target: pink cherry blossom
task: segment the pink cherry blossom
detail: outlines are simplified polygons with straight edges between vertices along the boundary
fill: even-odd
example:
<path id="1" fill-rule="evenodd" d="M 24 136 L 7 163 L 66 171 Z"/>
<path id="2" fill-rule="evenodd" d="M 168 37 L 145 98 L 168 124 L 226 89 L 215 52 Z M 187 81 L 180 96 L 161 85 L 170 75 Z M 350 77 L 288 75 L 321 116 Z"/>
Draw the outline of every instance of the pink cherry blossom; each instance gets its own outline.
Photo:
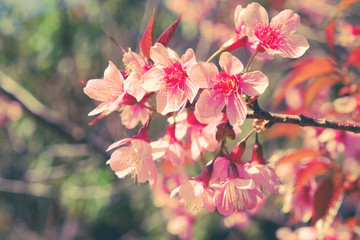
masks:
<path id="1" fill-rule="evenodd" d="M 105 71 L 103 79 L 93 79 L 88 81 L 84 90 L 85 94 L 94 99 L 98 101 L 102 102 L 99 106 L 89 113 L 89 116 L 95 115 L 101 113 L 104 115 L 107 115 L 116 110 L 123 104 L 136 101 L 131 96 L 126 93 L 126 88 L 124 88 L 124 78 L 121 73 L 115 65 L 109 60 L 109 65 Z"/>
<path id="2" fill-rule="evenodd" d="M 130 129 L 135 128 L 139 122 L 141 122 L 143 126 L 149 119 L 149 110 L 142 106 L 143 105 L 149 107 L 149 102 L 151 94 L 147 94 L 149 95 L 144 96 L 141 101 L 138 102 L 142 104 L 142 105 L 137 104 L 131 105 L 124 105 L 120 107 L 120 111 L 121 111 L 120 115 L 122 124 L 127 128 Z"/>
<path id="3" fill-rule="evenodd" d="M 266 51 L 269 55 L 279 54 L 283 57 L 290 58 L 297 58 L 303 55 L 309 47 L 307 40 L 301 34 L 294 34 L 300 23 L 300 17 L 291 10 L 283 10 L 269 22 L 269 18 L 265 9 L 259 3 L 251 3 L 246 7 L 246 11 L 243 16 L 246 28 L 246 34 L 248 37 L 249 42 L 253 43 L 257 51 L 262 52 Z"/>
<path id="4" fill-rule="evenodd" d="M 147 64 L 146 59 L 145 57 L 141 56 L 136 53 L 132 52 L 130 48 L 128 52 L 124 53 L 123 58 L 123 62 L 125 66 L 128 76 L 124 84 L 127 90 L 128 91 L 126 92 L 135 97 L 139 103 L 146 94 L 146 90 L 141 87 L 140 82 L 142 75 L 150 69 L 151 69 L 152 65 Z"/>
<path id="5" fill-rule="evenodd" d="M 190 214 L 196 215 L 202 210 L 206 208 L 212 212 L 215 210 L 214 195 L 214 190 L 210 188 L 200 179 L 194 178 L 196 179 L 191 179 L 180 185 L 180 187 L 175 189 L 172 193 L 172 195 L 176 194 L 178 191 L 185 207 Z"/>
<path id="6" fill-rule="evenodd" d="M 220 214 L 224 215 L 228 215 L 234 212 L 241 210 L 246 209 L 250 210 L 256 207 L 258 198 L 262 198 L 263 194 L 257 189 L 252 179 L 248 178 L 246 173 L 241 165 L 231 162 L 227 159 L 222 157 L 218 157 L 214 164 L 214 171 L 210 181 L 210 186 L 215 189 L 215 203 Z"/>
<path id="7" fill-rule="evenodd" d="M 241 5 L 237 5 L 234 13 L 235 27 L 236 36 L 230 39 L 222 45 L 222 49 L 226 50 L 227 51 L 231 51 L 236 49 L 247 45 L 248 43 L 244 28 L 245 28 L 244 16 L 245 14 L 246 8 L 242 8 L 242 6 Z"/>
<path id="8" fill-rule="evenodd" d="M 281 182 L 279 178 L 276 174 L 274 170 L 274 169 L 269 166 L 254 162 L 250 162 L 252 163 L 246 163 L 244 166 L 245 171 L 248 173 L 250 178 L 254 181 L 255 185 L 259 190 L 263 192 L 266 197 L 274 193 L 277 193 Z"/>
<path id="9" fill-rule="evenodd" d="M 148 121 L 149 115 L 148 110 L 145 108 L 139 105 L 135 104 L 136 105 L 125 105 L 120 108 L 121 112 L 120 115 L 122 124 L 127 128 L 130 129 L 135 128 L 140 121 L 143 125 L 144 124 Z"/>
<path id="10" fill-rule="evenodd" d="M 172 191 L 171 196 L 172 198 L 175 194 L 179 193 L 181 200 L 186 208 L 188 212 L 194 215 L 199 213 L 202 210 L 206 208 L 212 212 L 215 210 L 214 194 L 214 190 L 209 187 L 209 181 L 211 177 L 213 169 L 213 164 L 208 164 L 203 170 L 198 177 L 189 179 L 176 188 Z"/>
<path id="11" fill-rule="evenodd" d="M 168 131 L 164 137 L 154 142 L 150 142 L 153 150 L 153 156 L 154 160 L 161 159 L 168 160 L 175 166 L 182 166 L 187 158 L 189 160 L 191 161 L 191 158 L 187 152 L 184 148 L 182 142 L 175 138 L 175 125 L 171 123 L 168 127 Z"/>
<path id="12" fill-rule="evenodd" d="M 242 125 L 246 117 L 247 109 L 246 104 L 241 95 L 245 93 L 250 96 L 256 96 L 262 94 L 268 86 L 268 79 L 261 71 L 257 71 L 241 74 L 244 68 L 243 65 L 239 59 L 227 52 L 221 54 L 219 63 L 223 70 L 224 71 L 219 73 L 215 65 L 210 63 L 200 63 L 194 66 L 190 74 L 196 80 L 195 83 L 201 88 L 210 88 L 204 90 L 201 94 L 195 106 L 195 114 L 200 116 L 199 122 L 203 118 L 209 118 L 218 116 L 226 105 L 226 113 L 231 125 Z"/>
<path id="13" fill-rule="evenodd" d="M 184 107 L 188 99 L 192 103 L 197 93 L 198 88 L 188 74 L 192 66 L 196 64 L 195 55 L 193 49 L 188 49 L 180 60 L 178 54 L 169 48 L 165 48 L 162 44 L 158 43 L 150 49 L 150 56 L 154 63 L 154 67 L 145 73 L 142 77 L 142 82 L 141 86 L 146 90 L 150 92 L 156 92 L 158 91 L 156 99 L 157 103 L 157 111 L 164 115 L 170 112 L 177 111 Z"/>
<path id="14" fill-rule="evenodd" d="M 110 147 L 109 145 L 108 151 L 118 147 L 120 147 L 112 153 L 110 158 L 107 162 L 118 177 L 122 178 L 129 174 L 133 175 L 137 180 L 138 182 L 143 183 L 149 180 L 150 187 L 154 188 L 156 183 L 157 177 L 157 173 L 155 164 L 153 161 L 151 153 L 152 151 L 150 144 L 146 141 L 140 138 L 126 138 L 114 143 Z"/>

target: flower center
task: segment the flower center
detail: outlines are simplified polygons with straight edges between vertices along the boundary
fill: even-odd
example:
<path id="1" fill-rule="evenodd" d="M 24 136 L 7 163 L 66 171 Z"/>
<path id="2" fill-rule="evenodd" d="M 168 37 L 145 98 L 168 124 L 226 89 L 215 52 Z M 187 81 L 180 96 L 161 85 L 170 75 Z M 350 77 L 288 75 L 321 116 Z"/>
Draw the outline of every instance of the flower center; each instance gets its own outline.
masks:
<path id="1" fill-rule="evenodd" d="M 283 46 L 285 42 L 285 38 L 282 35 L 279 27 L 275 27 L 259 25 L 255 27 L 255 28 L 254 32 L 255 36 L 262 42 L 258 45 L 263 48 L 278 49 L 282 44 Z"/>
<path id="2" fill-rule="evenodd" d="M 188 76 L 186 72 L 184 70 L 179 62 L 177 62 L 172 65 L 174 66 L 167 67 L 163 69 L 167 76 L 165 78 L 166 85 L 169 87 L 178 87 L 181 89 L 183 89 L 185 81 Z"/>
<path id="3" fill-rule="evenodd" d="M 214 85 L 214 89 L 223 93 L 224 94 L 225 94 L 228 96 L 233 93 L 239 91 L 241 91 L 240 84 L 241 80 L 240 74 L 231 76 L 224 72 L 220 72 L 220 77 L 219 75 L 220 81 Z"/>

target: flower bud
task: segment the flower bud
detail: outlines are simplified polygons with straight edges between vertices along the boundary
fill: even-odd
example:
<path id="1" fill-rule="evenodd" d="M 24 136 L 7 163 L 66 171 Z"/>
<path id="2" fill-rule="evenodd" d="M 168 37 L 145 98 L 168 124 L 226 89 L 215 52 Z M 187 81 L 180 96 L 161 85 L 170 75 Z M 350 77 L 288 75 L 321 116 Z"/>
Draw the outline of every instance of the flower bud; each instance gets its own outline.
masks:
<path id="1" fill-rule="evenodd" d="M 233 162 L 238 163 L 236 164 L 241 164 L 242 160 L 242 156 L 246 148 L 246 140 L 242 140 L 244 141 L 239 142 L 235 147 L 230 154 L 230 156 Z"/>
<path id="2" fill-rule="evenodd" d="M 253 153 L 251 162 L 255 162 L 264 165 L 266 164 L 263 155 L 263 150 L 262 146 L 259 142 L 258 140 L 258 136 L 256 133 L 256 140 L 253 146 Z"/>
<path id="3" fill-rule="evenodd" d="M 228 123 L 230 122 L 224 122 L 226 123 L 222 123 L 217 126 L 216 139 L 219 143 L 220 142 L 226 137 L 228 137 L 233 140 L 237 137 L 236 136 L 232 126 Z"/>

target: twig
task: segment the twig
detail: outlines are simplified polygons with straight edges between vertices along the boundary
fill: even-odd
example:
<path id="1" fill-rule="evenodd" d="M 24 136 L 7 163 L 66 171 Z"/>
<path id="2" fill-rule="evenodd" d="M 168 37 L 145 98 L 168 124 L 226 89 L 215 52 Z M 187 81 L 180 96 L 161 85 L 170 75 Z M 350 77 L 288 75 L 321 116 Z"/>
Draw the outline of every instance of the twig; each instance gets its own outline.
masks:
<path id="1" fill-rule="evenodd" d="M 84 142 L 88 143 L 101 153 L 106 157 L 109 157 L 105 150 L 110 144 L 102 139 L 96 135 L 84 130 L 83 128 L 74 124 L 70 122 L 64 117 L 61 116 L 54 111 L 50 109 L 42 103 L 24 88 L 13 79 L 0 71 L 0 88 L 4 93 L 20 103 L 25 109 L 38 119 L 59 132 L 68 138 L 76 142 Z"/>
<path id="2" fill-rule="evenodd" d="M 308 126 L 318 127 L 325 128 L 348 131 L 356 133 L 360 133 L 360 126 L 352 123 L 341 123 L 324 119 L 325 118 L 319 119 L 312 118 L 302 115 L 303 114 L 298 115 L 282 114 L 269 112 L 262 110 L 259 106 L 255 106 L 254 110 L 248 109 L 247 118 L 252 119 L 261 119 L 270 121 L 271 124 L 276 123 L 295 124 L 303 127 Z"/>

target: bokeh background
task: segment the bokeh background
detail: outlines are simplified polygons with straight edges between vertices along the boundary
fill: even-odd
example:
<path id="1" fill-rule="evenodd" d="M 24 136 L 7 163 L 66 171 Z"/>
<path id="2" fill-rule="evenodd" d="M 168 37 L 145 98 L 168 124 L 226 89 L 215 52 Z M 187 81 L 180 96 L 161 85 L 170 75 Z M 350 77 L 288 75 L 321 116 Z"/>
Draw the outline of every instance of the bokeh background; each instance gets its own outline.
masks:
<path id="1" fill-rule="evenodd" d="M 105 33 L 109 33 L 124 47 L 139 52 L 138 43 L 154 9 L 156 9 L 154 33 L 155 39 L 183 12 L 183 20 L 169 45 L 181 55 L 189 47 L 194 48 L 199 61 L 204 61 L 234 32 L 233 11 L 237 4 L 247 5 L 248 1 L 227 0 L 223 1 L 209 0 L 195 1 L 167 0 L 0 0 L 0 7 L 0 239 L 22 239 L 31 240 L 54 239 L 68 240 L 77 239 L 177 239 L 177 236 L 168 232 L 168 222 L 154 202 L 148 184 L 138 185 L 128 178 L 119 181 L 105 163 L 110 155 L 105 151 L 108 145 L 117 140 L 135 134 L 136 130 L 125 129 L 120 123 L 118 114 L 114 113 L 91 127 L 87 124 L 93 119 L 86 115 L 97 105 L 84 94 L 82 81 L 101 77 L 110 59 L 122 69 L 122 53 Z M 196 239 L 275 239 L 275 229 L 281 225 L 283 216 L 270 214 L 257 217 L 245 228 L 225 228 L 220 214 L 204 214 L 196 224 L 194 231 Z M 337 1 L 318 1 L 324 4 L 316 8 L 314 1 L 302 1 L 302 6 L 296 1 L 258 1 L 270 11 L 270 16 L 285 7 L 291 8 L 302 16 L 302 24 L 299 31 L 309 39 L 312 53 L 321 54 L 326 45 L 323 34 L 330 8 L 334 7 Z M 272 81 L 267 94 L 271 95 L 276 86 L 276 81 L 281 79 L 286 72 L 288 60 L 277 58 L 270 62 L 256 61 L 254 68 L 262 68 Z M 281 141 L 267 144 L 266 155 L 270 155 L 280 145 L 285 148 L 289 142 Z M 244 50 L 236 50 L 236 54 L 246 62 L 250 54 Z M 290 146 L 296 147 L 296 139 Z M 268 108 L 264 100 L 263 107 Z M 316 14 L 316 19 L 310 14 Z"/>

